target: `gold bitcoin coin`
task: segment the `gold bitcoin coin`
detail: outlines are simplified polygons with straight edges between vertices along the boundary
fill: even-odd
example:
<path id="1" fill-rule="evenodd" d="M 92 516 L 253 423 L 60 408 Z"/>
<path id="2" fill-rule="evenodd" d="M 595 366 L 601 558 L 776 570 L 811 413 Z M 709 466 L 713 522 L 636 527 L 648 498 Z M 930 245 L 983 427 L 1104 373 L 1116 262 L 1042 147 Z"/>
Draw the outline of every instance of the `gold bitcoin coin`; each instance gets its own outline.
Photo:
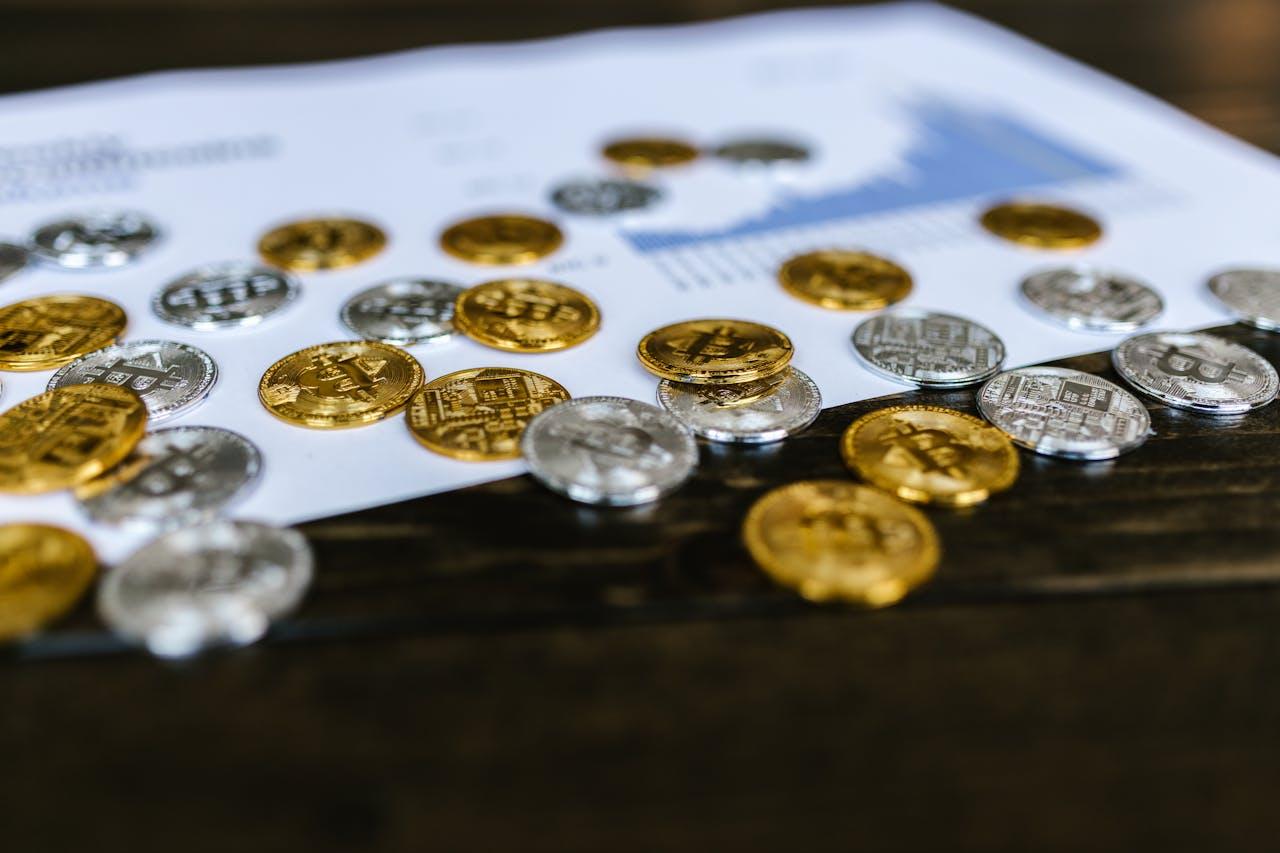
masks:
<path id="1" fill-rule="evenodd" d="M 570 395 L 564 387 L 546 376 L 514 368 L 490 367 L 457 371 L 430 382 L 414 395 L 406 411 L 406 420 L 413 437 L 430 450 L 455 459 L 471 461 L 488 461 L 519 458 L 520 438 L 527 422 L 546 408 L 569 399 Z"/>
<path id="2" fill-rule="evenodd" d="M 1052 249 L 1071 249 L 1083 247 L 1095 242 L 1103 235 L 1101 225 L 1093 218 L 1077 210 L 1046 204 L 1014 202 L 994 206 L 982 214 L 980 222 L 988 231 L 1002 238 L 1030 247 Z"/>
<path id="3" fill-rule="evenodd" d="M 97 562 L 91 547 L 80 537 L 61 528 L 37 524 L 7 524 L 0 527 L 0 640 L 12 640 L 31 634 L 63 614 L 81 597 L 95 574 Z"/>
<path id="4" fill-rule="evenodd" d="M 603 147 L 603 155 L 609 160 L 629 169 L 642 170 L 671 167 L 691 162 L 699 156 L 699 151 L 694 145 L 678 139 L 650 137 L 639 137 L 614 140 Z"/>
<path id="5" fill-rule="evenodd" d="M 259 240 L 258 251 L 267 263 L 280 268 L 293 271 L 312 271 L 345 268 L 365 261 L 383 250 L 387 242 L 386 234 L 375 225 L 359 220 L 344 218 L 315 218 L 286 224 L 271 230 Z"/>
<path id="6" fill-rule="evenodd" d="M 398 347 L 372 341 L 343 341 L 312 346 L 281 358 L 267 369 L 259 382 L 259 397 L 265 409 L 290 424 L 320 429 L 334 429 L 361 426 L 379 421 L 401 410 L 423 381 L 423 369 L 414 357 Z"/>
<path id="7" fill-rule="evenodd" d="M 752 506 L 743 523 L 743 540 L 756 563 L 778 583 L 797 590 L 802 597 L 817 602 L 842 601 L 869 607 L 889 606 L 932 577 L 940 557 L 939 541 L 933 526 L 922 513 L 873 488 L 849 482 L 819 480 L 798 482 L 769 491 Z"/>
<path id="8" fill-rule="evenodd" d="M 29 398 L 0 415 L 0 493 L 33 494 L 74 487 L 113 467 L 130 453 L 145 431 L 147 416 L 145 403 L 130 389 L 104 384 L 70 385 Z"/>
<path id="9" fill-rule="evenodd" d="M 49 295 L 22 301 L 0 308 L 0 370 L 25 371 L 52 369 L 68 363 L 83 355 L 115 343 L 125 328 L 127 316 L 121 307 L 107 300 L 85 295 Z"/>
<path id="10" fill-rule="evenodd" d="M 792 358 L 793 346 L 789 338 L 780 331 L 755 322 L 727 319 L 699 319 L 672 324 L 650 332 L 640 342 L 637 349 L 638 358 L 646 369 L 661 378 L 695 384 L 733 384 L 763 379 L 784 371 Z"/>
<path id="11" fill-rule="evenodd" d="M 778 273 L 779 282 L 787 292 L 805 301 L 828 309 L 866 311 L 880 309 L 900 301 L 910 293 L 913 285 L 912 279 L 905 269 L 888 260 L 865 252 L 845 250 L 821 250 L 794 257 L 784 263 Z"/>
<path id="12" fill-rule="evenodd" d="M 474 218 L 455 223 L 444 231 L 440 239 L 441 246 L 448 254 L 471 263 L 489 265 L 515 265 L 531 263 L 552 253 L 563 244 L 563 235 L 558 226 L 551 222 L 523 215 L 507 214 Z"/>
<path id="13" fill-rule="evenodd" d="M 910 502 L 960 506 L 977 504 L 1012 485 L 1018 476 L 1019 460 L 1013 445 L 1003 433 L 976 417 L 942 407 L 915 405 L 886 408 L 866 415 L 853 422 L 843 434 L 841 449 L 846 464 L 865 481 Z"/>
<path id="14" fill-rule="evenodd" d="M 600 314 L 592 300 L 579 291 L 554 282 L 528 279 L 504 279 L 479 284 L 463 292 L 456 301 L 453 323 L 458 330 L 475 341 L 499 349 L 526 353 L 558 350 L 573 346 L 591 337 L 599 328 Z"/>

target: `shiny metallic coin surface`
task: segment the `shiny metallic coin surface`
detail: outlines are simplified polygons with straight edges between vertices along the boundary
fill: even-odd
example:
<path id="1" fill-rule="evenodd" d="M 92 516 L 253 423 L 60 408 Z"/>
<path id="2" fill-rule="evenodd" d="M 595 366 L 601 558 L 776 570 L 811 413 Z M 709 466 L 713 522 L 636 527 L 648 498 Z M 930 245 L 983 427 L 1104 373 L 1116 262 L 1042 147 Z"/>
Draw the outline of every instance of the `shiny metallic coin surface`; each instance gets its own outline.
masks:
<path id="1" fill-rule="evenodd" d="M 589 216 L 607 216 L 650 208 L 662 200 L 662 193 L 659 189 L 636 181 L 617 179 L 580 179 L 563 182 L 551 192 L 551 200 L 559 209 L 571 214 Z"/>
<path id="2" fill-rule="evenodd" d="M 296 278 L 283 271 L 257 264 L 237 261 L 202 266 L 171 282 L 153 296 L 152 309 L 158 317 L 168 323 L 199 330 L 208 330 L 252 326 L 287 306 L 298 297 L 299 287 Z"/>
<path id="3" fill-rule="evenodd" d="M 182 528 L 160 536 L 112 569 L 99 586 L 98 611 L 106 623 L 120 636 L 145 645 L 153 654 L 163 657 L 184 657 L 216 645 L 245 645 L 255 642 L 267 631 L 272 621 L 293 609 L 301 600 L 311 582 L 314 558 L 305 537 L 297 531 L 244 521 L 215 521 Z"/>
<path id="4" fill-rule="evenodd" d="M 464 292 L 463 288 L 450 283 L 432 280 L 403 278 L 388 281 L 357 293 L 344 304 L 340 316 L 344 325 L 361 338 L 403 346 L 446 342 L 455 332 L 453 321 L 456 299 Z"/>
<path id="5" fill-rule="evenodd" d="M 811 156 L 808 148 L 798 143 L 782 139 L 760 138 L 743 138 L 728 141 L 715 148 L 712 153 L 719 159 L 740 165 L 755 166 L 768 166 L 785 163 L 797 163 L 807 161 Z"/>
<path id="6" fill-rule="evenodd" d="M 30 257 L 27 247 L 11 243 L 0 241 L 0 284 L 21 271 L 28 265 Z"/>
<path id="7" fill-rule="evenodd" d="M 687 383 L 720 385 L 754 381 L 780 373 L 786 369 L 794 353 L 794 346 L 786 334 L 767 325 L 743 320 L 713 318 L 683 321 L 658 328 L 643 337 L 637 347 L 637 357 L 646 370 L 661 378 Z"/>
<path id="8" fill-rule="evenodd" d="M 281 269 L 304 272 L 346 268 L 368 260 L 383 251 L 387 243 L 386 233 L 379 227 L 366 221 L 342 217 L 323 217 L 296 221 L 279 226 L 264 235 L 258 243 L 258 252 L 265 262 Z"/>
<path id="9" fill-rule="evenodd" d="M 896 381 L 926 387 L 956 387 L 979 382 L 998 372 L 1005 358 L 1005 345 L 994 332 L 967 318 L 915 308 L 899 308 L 875 315 L 862 322 L 853 332 L 852 341 L 856 353 L 871 370 Z"/>
<path id="10" fill-rule="evenodd" d="M 68 294 L 53 294 L 37 297 L 0 307 L 0 370 L 25 371 L 53 369 L 115 342 L 124 330 L 127 320 L 125 311 L 113 302 L 91 296 Z"/>
<path id="11" fill-rule="evenodd" d="M 421 385 L 425 374 L 419 362 L 407 352 L 395 346 L 373 341 L 340 341 L 311 346 L 285 356 L 268 367 L 259 381 L 259 401 L 271 414 L 293 425 L 317 429 L 353 428 L 374 423 L 400 411 Z"/>
<path id="12" fill-rule="evenodd" d="M 676 489 L 691 476 L 698 462 L 697 444 L 690 430 L 668 413 L 652 405 L 621 397 L 596 396 L 573 399 L 553 406 L 528 422 L 521 440 L 521 451 L 533 477 L 550 489 L 576 501 L 599 505 L 624 506 L 651 502 Z"/>
<path id="13" fill-rule="evenodd" d="M 913 283 L 910 273 L 890 260 L 863 251 L 831 249 L 810 252 L 790 258 L 781 265 L 778 274 L 778 281 L 789 294 L 812 304 L 834 310 L 865 311 L 880 309 L 901 301 L 912 291 Z"/>
<path id="14" fill-rule="evenodd" d="M 600 310 L 588 295 L 565 285 L 546 280 L 509 278 L 481 283 L 465 290 L 457 299 L 452 323 L 461 333 L 479 343 L 499 349 L 525 353 L 546 352 L 568 348 L 584 342 L 596 333 L 600 325 Z"/>
<path id="15" fill-rule="evenodd" d="M 91 547 L 82 537 L 61 528 L 40 524 L 0 524 L 0 642 L 22 638 L 37 631 L 70 609 L 86 590 L 97 571 L 97 560 Z"/>
<path id="16" fill-rule="evenodd" d="M 205 399 L 216 382 L 218 373 L 216 365 L 205 352 L 189 345 L 171 341 L 146 340 L 135 341 L 104 348 L 88 354 L 60 368 L 49 381 L 48 391 L 72 385 L 107 384 L 127 388 L 138 394 L 147 406 L 149 421 L 153 423 L 184 413 Z"/>
<path id="17" fill-rule="evenodd" d="M 1037 249 L 1076 249 L 1089 245 L 1100 239 L 1103 233 L 1101 225 L 1092 217 L 1080 211 L 1056 205 L 1031 202 L 1011 202 L 994 206 L 983 213 L 980 219 L 981 225 L 992 234 L 1018 244 Z"/>
<path id="18" fill-rule="evenodd" d="M 1222 272 L 1210 278 L 1208 285 L 1210 292 L 1235 315 L 1240 322 L 1271 331 L 1280 331 L 1280 269 L 1236 269 Z"/>
<path id="19" fill-rule="evenodd" d="M 556 251 L 564 242 L 563 232 L 555 223 L 538 218 L 517 214 L 497 214 L 459 221 L 450 226 L 441 234 L 440 245 L 445 252 L 461 260 L 480 265 L 516 265 L 532 263 Z"/>
<path id="20" fill-rule="evenodd" d="M 602 152 L 605 158 L 625 168 L 639 171 L 683 165 L 696 159 L 699 155 L 698 148 L 690 143 L 679 139 L 659 137 L 633 137 L 614 140 L 605 145 Z"/>
<path id="21" fill-rule="evenodd" d="M 32 237 L 32 251 L 39 260 L 67 269 L 86 269 L 119 267 L 132 261 L 155 244 L 160 236 L 160 229 L 143 214 L 130 211 L 94 211 L 58 219 L 38 227 Z"/>
<path id="22" fill-rule="evenodd" d="M 1101 378 L 1075 370 L 1051 367 L 1027 367 L 1001 373 L 989 380 L 978 392 L 977 401 L 982 415 L 1018 445 L 1041 454 L 1082 461 L 1110 459 L 1141 446 L 1150 433 L 1150 417 L 1142 403 L 1122 388 Z"/>
<path id="23" fill-rule="evenodd" d="M 247 438 L 229 430 L 207 426 L 177 426 L 147 433 L 126 459 L 106 473 L 75 488 L 75 496 L 84 512 L 95 522 L 113 524 L 136 522 L 160 528 L 180 527 L 206 521 L 221 513 L 231 502 L 244 496 L 257 480 L 262 464 L 260 450 Z"/>
<path id="24" fill-rule="evenodd" d="M 1029 275 L 1020 283 L 1020 292 L 1033 309 L 1053 320 L 1070 328 L 1084 331 L 1107 332 L 1133 331 L 1163 313 L 1164 305 L 1162 298 L 1154 289 L 1138 280 L 1121 274 L 1085 266 L 1074 266 L 1040 271 Z"/>
<path id="25" fill-rule="evenodd" d="M 664 408 L 695 433 L 711 441 L 731 443 L 766 443 L 780 440 L 809 426 L 820 413 L 822 402 L 818 386 L 804 373 L 793 367 L 780 373 L 757 381 L 730 385 L 699 385 L 660 380 L 657 392 L 658 401 Z"/>
<path id="26" fill-rule="evenodd" d="M 1239 414 L 1266 405 L 1276 398 L 1280 384 L 1276 369 L 1266 360 L 1248 348 L 1216 336 L 1200 332 L 1166 332 L 1135 335 L 1122 341 L 1112 352 L 1113 365 L 1124 380 L 1139 391 L 1171 406 L 1217 415 Z"/>

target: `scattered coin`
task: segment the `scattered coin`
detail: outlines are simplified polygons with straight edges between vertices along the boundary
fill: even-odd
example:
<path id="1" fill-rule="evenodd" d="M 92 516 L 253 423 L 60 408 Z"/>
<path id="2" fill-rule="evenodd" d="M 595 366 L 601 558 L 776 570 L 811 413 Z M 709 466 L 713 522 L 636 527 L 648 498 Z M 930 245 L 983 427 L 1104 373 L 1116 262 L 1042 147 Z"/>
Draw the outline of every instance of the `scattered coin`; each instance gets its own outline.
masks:
<path id="1" fill-rule="evenodd" d="M 700 385 L 674 382 L 664 379 L 659 382 L 657 394 L 659 403 L 693 432 L 711 441 L 733 443 L 764 443 L 778 441 L 809 426 L 821 412 L 821 395 L 815 382 L 804 373 L 793 367 L 764 379 L 729 385 Z"/>
<path id="2" fill-rule="evenodd" d="M 11 243 L 0 241 L 0 282 L 4 282 L 25 268 L 29 262 L 29 253 L 26 247 Z"/>
<path id="3" fill-rule="evenodd" d="M 780 373 L 788 366 L 793 354 L 793 343 L 784 333 L 768 326 L 748 321 L 728 319 L 702 319 L 681 322 L 662 327 L 647 334 L 638 345 L 637 354 L 642 366 L 660 378 L 695 384 L 733 384 L 761 379 Z"/>
<path id="4" fill-rule="evenodd" d="M 568 348 L 589 339 L 599 329 L 600 315 L 595 303 L 584 294 L 572 288 L 554 282 L 530 279 L 503 279 L 479 284 L 466 290 L 457 299 L 454 323 L 459 331 L 479 343 L 499 349 L 518 352 L 544 352 Z"/>
<path id="5" fill-rule="evenodd" d="M 806 161 L 810 158 L 810 151 L 804 146 L 788 140 L 764 138 L 744 138 L 730 141 L 720 145 L 712 151 L 717 158 L 739 165 L 768 166 L 784 163 L 796 163 Z"/>
<path id="6" fill-rule="evenodd" d="M 1072 329 L 1101 332 L 1118 332 L 1131 331 L 1149 322 L 1162 313 L 1165 304 L 1159 294 L 1149 286 L 1131 277 L 1086 266 L 1075 266 L 1041 271 L 1028 276 L 1021 282 L 1020 291 L 1031 305 L 1050 318 Z"/>
<path id="7" fill-rule="evenodd" d="M 1268 331 L 1280 331 L 1280 270 L 1266 269 L 1234 269 L 1217 274 L 1209 280 L 1208 286 L 1212 294 L 1234 313 L 1239 321 Z"/>
<path id="8" fill-rule="evenodd" d="M 1097 241 L 1103 234 L 1100 224 L 1087 214 L 1069 208 L 1047 204 L 1013 202 L 994 206 L 982 214 L 980 222 L 992 234 L 1025 246 L 1047 249 L 1070 249 L 1084 247 Z"/>
<path id="9" fill-rule="evenodd" d="M 46 392 L 21 402 L 0 415 L 0 493 L 35 494 L 73 487 L 102 473 L 126 457 L 143 435 L 146 425 L 146 405 L 135 392 L 113 385 L 77 385 Z"/>
<path id="10" fill-rule="evenodd" d="M 605 145 L 602 152 L 605 158 L 624 167 L 640 170 L 671 167 L 691 162 L 698 157 L 699 151 L 694 145 L 678 139 L 651 137 L 636 137 L 615 140 Z"/>
<path id="11" fill-rule="evenodd" d="M 129 211 L 96 211 L 62 218 L 38 227 L 32 236 L 32 250 L 35 256 L 42 261 L 67 269 L 86 269 L 119 267 L 131 262 L 156 243 L 160 235 L 159 229 L 144 215 Z"/>
<path id="12" fill-rule="evenodd" d="M 215 645 L 248 645 L 266 633 L 272 621 L 292 610 L 300 602 L 310 584 L 313 571 L 313 556 L 305 537 L 297 531 L 244 521 L 216 521 L 171 531 L 152 541 L 107 573 L 99 587 L 98 608 L 103 620 L 121 637 L 144 644 L 154 655 L 172 658 L 185 657 Z"/>
<path id="13" fill-rule="evenodd" d="M 145 340 L 125 343 L 94 351 L 60 368 L 49 380 L 47 391 L 74 385 L 107 384 L 124 387 L 137 393 L 147 406 L 149 421 L 153 423 L 184 413 L 205 399 L 216 382 L 218 373 L 216 364 L 204 351 L 188 345 L 171 341 Z"/>
<path id="14" fill-rule="evenodd" d="M 406 421 L 413 437 L 430 450 L 451 458 L 469 461 L 489 461 L 518 458 L 520 454 L 520 437 L 528 421 L 545 409 L 569 399 L 567 390 L 550 378 L 528 371 L 511 368 L 492 367 L 462 370 L 443 376 L 425 385 L 410 401 L 406 414 Z"/>
<path id="15" fill-rule="evenodd" d="M 551 195 L 552 202 L 563 211 L 576 215 L 607 216 L 649 208 L 657 204 L 662 198 L 662 193 L 659 189 L 636 181 L 617 179 L 578 179 L 564 182 L 554 189 Z"/>
<path id="16" fill-rule="evenodd" d="M 129 456 L 108 472 L 75 488 L 75 498 L 94 522 L 113 524 L 137 522 L 160 528 L 180 527 L 206 521 L 217 515 L 234 500 L 244 495 L 256 480 L 261 469 L 261 453 L 249 439 L 229 430 L 206 426 L 178 426 L 147 433 Z"/>
<path id="17" fill-rule="evenodd" d="M 1122 378 L 1139 391 L 1171 406 L 1217 415 L 1238 414 L 1266 405 L 1276 398 L 1280 382 L 1275 367 L 1248 348 L 1209 334 L 1198 332 L 1154 332 L 1132 336 L 1122 341 L 1112 353 L 1113 364 Z"/>
<path id="18" fill-rule="evenodd" d="M 463 288 L 453 284 L 434 280 L 403 278 L 385 282 L 357 293 L 344 304 L 340 314 L 343 324 L 354 333 L 364 339 L 402 346 L 444 342 L 450 339 L 455 331 L 453 319 L 457 297 L 462 294 Z"/>
<path id="19" fill-rule="evenodd" d="M 471 263 L 489 265 L 515 265 L 531 263 L 556 251 L 563 244 L 563 234 L 558 226 L 551 222 L 523 215 L 503 214 L 468 219 L 453 224 L 442 233 L 440 240 L 442 249 L 452 256 Z"/>
<path id="20" fill-rule="evenodd" d="M 1005 357 L 1005 345 L 994 332 L 967 318 L 914 308 L 898 308 L 868 318 L 855 329 L 852 338 L 855 351 L 871 370 L 898 382 L 936 388 L 958 387 L 982 381 L 999 371 Z"/>
<path id="21" fill-rule="evenodd" d="M 344 268 L 366 261 L 381 252 L 386 247 L 387 237 L 383 230 L 368 222 L 349 218 L 323 217 L 292 222 L 273 229 L 261 238 L 258 245 L 258 251 L 265 261 L 273 266 L 292 271 L 314 271 Z"/>
<path id="22" fill-rule="evenodd" d="M 692 433 L 671 415 L 651 405 L 622 397 L 594 396 L 565 401 L 532 418 L 525 429 L 519 446 L 533 477 L 548 488 L 575 501 L 596 505 L 629 506 L 653 501 L 675 490 L 692 475 L 698 460 L 697 446 Z"/>
<path id="23" fill-rule="evenodd" d="M 931 503 L 956 507 L 974 505 L 1011 486 L 1018 476 L 1019 462 L 1016 450 L 1003 433 L 978 418 L 951 409 L 933 406 L 913 405 L 892 407 L 872 412 L 853 422 L 844 432 L 840 449 L 846 465 L 868 483 L 913 503 Z"/>
<path id="24" fill-rule="evenodd" d="M 743 525 L 743 539 L 754 561 L 778 583 L 796 590 L 804 598 L 817 602 L 842 601 L 869 607 L 889 606 L 932 577 L 941 555 L 935 528 L 921 512 L 874 488 L 844 481 L 815 480 L 798 482 L 769 491 L 750 508 Z"/>
<path id="25" fill-rule="evenodd" d="M 26 300 L 0 308 L 0 370 L 23 371 L 52 369 L 68 363 L 88 353 L 114 343 L 126 327 L 125 311 L 114 303 L 91 296 L 73 295 L 49 295 Z"/>
<path id="26" fill-rule="evenodd" d="M 299 287 L 295 278 L 284 271 L 252 263 L 233 261 L 202 266 L 169 283 L 153 297 L 152 308 L 156 315 L 165 322 L 199 330 L 254 326 L 291 303 L 298 297 Z"/>
<path id="27" fill-rule="evenodd" d="M 271 414 L 294 425 L 320 429 L 335 429 L 362 426 L 379 421 L 401 410 L 423 382 L 423 368 L 410 354 L 397 347 L 373 341 L 341 341 L 308 347 L 279 359 L 264 372 L 259 384 L 259 399 Z"/>
<path id="28" fill-rule="evenodd" d="M 96 571 L 97 561 L 89 544 L 79 536 L 58 527 L 36 524 L 8 524 L 0 526 L 0 641 L 12 640 L 32 634 L 70 609 L 86 590 Z"/>
<path id="29" fill-rule="evenodd" d="M 891 261 L 865 252 L 844 250 L 822 250 L 799 255 L 786 261 L 778 272 L 779 281 L 787 292 L 802 300 L 828 309 L 865 311 L 880 309 L 900 301 L 910 293 L 913 283 L 907 271 Z"/>
<path id="30" fill-rule="evenodd" d="M 1115 384 L 1087 373 L 1056 367 L 1027 367 L 999 373 L 978 391 L 977 402 L 982 415 L 1018 445 L 1041 454 L 1082 461 L 1110 459 L 1141 446 L 1150 434 L 1150 417 L 1145 407 L 1132 395 Z"/>

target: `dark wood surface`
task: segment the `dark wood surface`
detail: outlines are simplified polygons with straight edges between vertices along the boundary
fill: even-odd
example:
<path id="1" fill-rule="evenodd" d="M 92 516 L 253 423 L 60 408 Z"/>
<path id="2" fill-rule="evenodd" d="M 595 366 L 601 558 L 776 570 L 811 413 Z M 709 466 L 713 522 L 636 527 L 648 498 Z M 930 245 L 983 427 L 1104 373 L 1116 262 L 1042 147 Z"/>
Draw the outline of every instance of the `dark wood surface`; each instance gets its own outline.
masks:
<path id="1" fill-rule="evenodd" d="M 776 850 L 1274 850 L 1280 685 L 1280 405 L 1228 423 L 1151 406 L 1156 437 L 1117 462 L 1079 466 L 1023 454 L 1024 473 L 1013 491 L 969 512 L 930 511 L 946 548 L 937 580 L 896 609 L 870 613 L 805 605 L 754 570 L 736 537 L 743 510 L 768 487 L 804 477 L 843 476 L 835 439 L 856 415 L 894 401 L 925 400 L 973 411 L 972 391 L 910 394 L 828 410 L 810 430 L 778 446 L 751 451 L 704 446 L 698 478 L 651 509 L 602 511 L 566 503 L 521 478 L 305 525 L 320 564 L 307 604 L 260 646 L 175 666 L 128 651 L 102 631 L 87 603 L 54 630 L 0 657 L 0 850 Z M 64 1 L 0 3 L 0 89 L 29 88 L 162 66 L 324 58 L 427 43 L 560 32 L 604 24 L 692 19 L 763 7 L 765 3 L 341 3 L 122 3 L 116 11 Z M 990 1 L 964 4 L 1144 86 L 1257 143 L 1279 148 L 1280 4 L 1252 0 Z M 1280 337 L 1233 326 L 1223 332 L 1280 363 Z M 1066 362 L 1114 380 L 1105 355 Z"/>

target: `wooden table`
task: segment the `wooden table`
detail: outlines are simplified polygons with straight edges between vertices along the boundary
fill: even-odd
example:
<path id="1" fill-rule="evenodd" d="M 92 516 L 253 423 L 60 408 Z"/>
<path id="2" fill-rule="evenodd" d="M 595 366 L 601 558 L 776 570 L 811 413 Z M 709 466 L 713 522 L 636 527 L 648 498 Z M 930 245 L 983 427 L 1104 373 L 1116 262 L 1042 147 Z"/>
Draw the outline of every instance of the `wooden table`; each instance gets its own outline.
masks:
<path id="1" fill-rule="evenodd" d="M 1280 405 L 1227 424 L 1151 406 L 1156 435 L 1141 451 L 1110 464 L 1077 465 L 1027 455 L 1014 491 L 970 512 L 931 512 L 947 550 L 937 581 L 899 607 L 874 614 L 808 606 L 767 583 L 736 539 L 742 512 L 766 488 L 802 477 L 842 476 L 836 437 L 858 413 L 912 399 L 973 410 L 972 391 L 911 394 L 828 410 L 809 431 L 778 446 L 751 451 L 706 447 L 698 479 L 654 508 L 606 511 L 572 505 L 520 478 L 305 525 L 319 557 L 317 582 L 303 609 L 260 646 L 175 666 L 126 651 L 99 627 L 87 603 L 52 632 L 0 658 L 0 850 L 26 851 L 775 850 L 1274 850 L 1280 702 Z M 757 2 L 543 3 L 271 2 L 247 4 L 117 2 L 112 13 L 64 0 L 3 2 L 0 89 L 20 89 L 166 66 L 316 59 L 431 43 L 562 32 L 603 24 L 684 20 L 767 7 Z M 1266 0 L 976 0 L 965 5 L 1135 82 L 1260 145 L 1280 148 L 1280 5 Z M 1223 332 L 1280 363 L 1280 336 L 1233 327 Z M 1105 355 L 1065 362 L 1115 380 Z"/>

